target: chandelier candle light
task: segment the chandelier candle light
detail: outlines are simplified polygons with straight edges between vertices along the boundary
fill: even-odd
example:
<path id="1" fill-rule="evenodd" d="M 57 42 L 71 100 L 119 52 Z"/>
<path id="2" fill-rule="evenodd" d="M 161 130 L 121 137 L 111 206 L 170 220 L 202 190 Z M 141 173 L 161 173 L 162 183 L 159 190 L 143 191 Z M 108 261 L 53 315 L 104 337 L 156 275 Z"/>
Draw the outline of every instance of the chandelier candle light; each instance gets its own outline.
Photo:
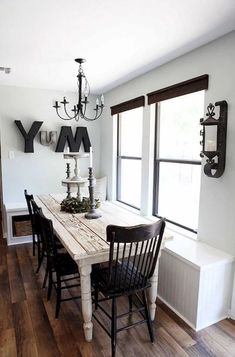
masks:
<path id="1" fill-rule="evenodd" d="M 87 121 L 93 121 L 99 118 L 103 112 L 104 104 L 104 98 L 103 93 L 99 100 L 97 97 L 96 104 L 94 109 L 95 113 L 93 118 L 89 118 L 86 114 L 87 104 L 89 103 L 88 98 L 90 91 L 90 87 L 86 77 L 83 70 L 82 65 L 85 61 L 85 59 L 79 58 L 74 60 L 79 64 L 79 68 L 77 77 L 78 95 L 78 103 L 70 110 L 74 113 L 71 115 L 68 113 L 67 106 L 70 103 L 66 100 L 66 96 L 62 99 L 64 100 L 59 103 L 63 105 L 65 116 L 67 117 L 63 117 L 59 112 L 59 108 L 62 106 L 58 104 L 58 101 L 56 101 L 54 106 L 53 106 L 56 110 L 57 115 L 64 120 L 68 120 L 75 119 L 77 122 L 81 118 Z"/>

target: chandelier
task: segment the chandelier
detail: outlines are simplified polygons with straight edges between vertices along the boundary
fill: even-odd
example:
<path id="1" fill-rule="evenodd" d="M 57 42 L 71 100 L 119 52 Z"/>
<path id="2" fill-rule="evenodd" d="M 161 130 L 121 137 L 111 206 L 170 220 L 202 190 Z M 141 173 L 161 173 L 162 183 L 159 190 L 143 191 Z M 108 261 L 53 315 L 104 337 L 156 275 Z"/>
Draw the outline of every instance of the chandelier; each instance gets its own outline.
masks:
<path id="1" fill-rule="evenodd" d="M 94 109 L 95 113 L 93 118 L 86 117 L 86 111 L 88 102 L 88 97 L 90 93 L 90 89 L 89 84 L 83 70 L 82 65 L 85 61 L 85 59 L 79 58 L 74 61 L 79 63 L 78 76 L 77 74 L 78 97 L 78 102 L 70 111 L 74 113 L 70 115 L 68 112 L 67 105 L 70 103 L 66 99 L 66 97 L 59 103 L 62 104 L 64 111 L 65 117 L 59 113 L 59 109 L 62 106 L 58 104 L 58 101 L 56 101 L 54 106 L 53 106 L 56 110 L 57 115 L 64 120 L 69 120 L 74 119 L 78 122 L 80 118 L 91 121 L 98 119 L 101 115 L 103 111 L 104 105 L 104 97 L 102 94 L 99 100 L 97 97 L 96 104 Z"/>

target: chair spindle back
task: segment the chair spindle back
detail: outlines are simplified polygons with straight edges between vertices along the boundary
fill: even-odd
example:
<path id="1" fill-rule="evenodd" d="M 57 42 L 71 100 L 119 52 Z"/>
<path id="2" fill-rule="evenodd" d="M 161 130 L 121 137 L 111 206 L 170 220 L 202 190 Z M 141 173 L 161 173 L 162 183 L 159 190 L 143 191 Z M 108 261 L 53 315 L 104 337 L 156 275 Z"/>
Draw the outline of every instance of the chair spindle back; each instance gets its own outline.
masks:
<path id="1" fill-rule="evenodd" d="M 32 200 L 34 200 L 34 198 L 32 194 L 28 194 L 27 190 L 25 188 L 24 193 L 26 201 L 29 214 L 32 226 L 34 225 L 34 219 L 32 205 Z"/>
<path id="2" fill-rule="evenodd" d="M 154 272 L 156 265 L 159 253 L 165 226 L 165 221 L 162 219 L 152 224 L 128 227 L 124 227 L 112 225 L 107 226 L 107 241 L 110 242 L 109 269 L 109 276 L 108 280 L 109 286 L 113 291 L 118 291 L 127 292 L 138 289 L 144 289 Z"/>
<path id="3" fill-rule="evenodd" d="M 46 218 L 43 214 L 41 210 L 39 213 L 39 217 L 41 230 L 42 239 L 45 244 L 46 252 L 47 252 L 47 256 L 53 259 L 53 263 L 55 264 L 56 263 L 57 253 L 57 248 L 55 240 L 53 228 L 53 224 L 51 220 Z"/>

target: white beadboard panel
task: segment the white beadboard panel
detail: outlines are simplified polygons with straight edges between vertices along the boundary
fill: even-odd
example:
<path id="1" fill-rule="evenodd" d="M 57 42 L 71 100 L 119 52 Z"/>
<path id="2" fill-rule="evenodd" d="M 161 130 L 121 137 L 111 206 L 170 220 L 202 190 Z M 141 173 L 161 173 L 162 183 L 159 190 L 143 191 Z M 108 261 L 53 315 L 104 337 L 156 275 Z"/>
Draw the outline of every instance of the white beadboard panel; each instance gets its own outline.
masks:
<path id="1" fill-rule="evenodd" d="M 210 258 L 206 266 L 206 258 L 201 265 L 182 258 L 181 256 L 177 256 L 176 252 L 172 252 L 168 249 L 163 249 L 160 259 L 159 266 L 159 279 L 158 292 L 159 298 L 163 301 L 192 327 L 197 331 L 227 317 L 230 308 L 233 272 L 233 261 L 230 256 L 225 258 L 221 251 L 221 259 L 220 262 L 216 251 L 216 258 L 212 263 L 211 256 L 214 253 L 212 248 Z M 208 245 L 205 249 L 209 250 Z"/>
<path id="2" fill-rule="evenodd" d="M 232 284 L 233 274 L 233 266 L 230 262 L 208 267 L 201 270 L 200 278 L 199 291 L 197 319 L 197 329 L 201 329 L 206 327 L 216 322 L 228 317 L 229 310 L 231 305 Z"/>
<path id="3" fill-rule="evenodd" d="M 199 271 L 193 268 L 193 267 L 174 256 L 163 250 L 161 256 L 159 266 L 159 281 L 158 292 L 160 297 L 161 297 L 170 305 L 190 322 L 194 328 L 196 328 L 197 316 L 197 306 L 199 286 Z"/>
<path id="4" fill-rule="evenodd" d="M 195 326 L 188 320 L 187 321 L 186 317 L 179 313 L 179 311 L 178 311 L 171 305 L 165 300 L 164 299 L 162 296 L 158 295 L 159 300 L 160 300 L 166 305 L 174 312 L 192 328 L 195 330 L 196 330 Z M 157 318 L 157 314 L 156 312 L 156 316 Z"/>

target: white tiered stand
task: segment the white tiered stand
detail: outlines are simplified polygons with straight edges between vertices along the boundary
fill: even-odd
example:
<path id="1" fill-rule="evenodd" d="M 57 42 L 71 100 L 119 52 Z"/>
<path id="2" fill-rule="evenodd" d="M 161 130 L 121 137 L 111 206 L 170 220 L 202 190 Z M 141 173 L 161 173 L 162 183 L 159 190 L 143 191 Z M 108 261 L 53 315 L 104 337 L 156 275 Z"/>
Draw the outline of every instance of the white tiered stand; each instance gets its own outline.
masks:
<path id="1" fill-rule="evenodd" d="M 62 185 L 67 186 L 68 190 L 68 192 L 67 190 L 68 196 L 66 197 L 70 197 L 70 191 L 72 187 L 76 187 L 77 189 L 77 197 L 81 202 L 82 198 L 81 192 L 80 188 L 85 186 L 87 183 L 87 178 L 83 178 L 80 176 L 80 172 L 78 164 L 78 160 L 84 158 L 88 158 L 89 156 L 89 154 L 70 153 L 66 153 L 65 155 L 64 153 L 64 159 L 69 160 L 74 159 L 75 162 L 74 175 L 72 178 L 68 177 L 66 179 L 62 180 Z"/>

